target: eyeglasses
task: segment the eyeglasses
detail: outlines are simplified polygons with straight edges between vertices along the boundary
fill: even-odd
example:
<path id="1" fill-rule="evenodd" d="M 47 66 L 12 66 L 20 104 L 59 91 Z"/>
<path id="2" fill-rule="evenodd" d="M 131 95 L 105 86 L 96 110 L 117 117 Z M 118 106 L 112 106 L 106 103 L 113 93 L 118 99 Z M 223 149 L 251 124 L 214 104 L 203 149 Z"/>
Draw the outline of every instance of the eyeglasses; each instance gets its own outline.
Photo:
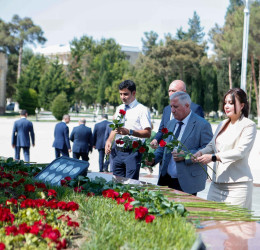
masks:
<path id="1" fill-rule="evenodd" d="M 168 91 L 169 93 L 174 92 L 176 92 L 176 90 L 169 89 Z"/>

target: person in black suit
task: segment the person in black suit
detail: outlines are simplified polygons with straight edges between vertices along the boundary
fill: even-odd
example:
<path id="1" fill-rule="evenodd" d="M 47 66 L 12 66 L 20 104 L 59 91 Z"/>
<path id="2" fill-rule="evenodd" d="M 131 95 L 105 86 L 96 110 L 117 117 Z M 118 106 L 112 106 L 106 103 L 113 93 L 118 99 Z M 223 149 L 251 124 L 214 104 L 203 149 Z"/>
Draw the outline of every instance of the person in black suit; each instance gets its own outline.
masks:
<path id="1" fill-rule="evenodd" d="M 105 143 L 107 138 L 105 138 L 105 134 L 107 126 L 107 125 L 111 123 L 107 120 L 108 118 L 107 114 L 103 114 L 102 117 L 102 121 L 95 124 L 93 134 L 93 147 L 99 151 L 99 168 L 100 172 L 106 171 L 107 173 L 108 169 L 109 162 L 107 159 L 104 163 L 105 151 Z"/>
<path id="2" fill-rule="evenodd" d="M 169 105 L 164 108 L 162 117 L 160 125 L 157 133 L 155 137 L 150 144 L 152 148 L 156 149 L 158 147 L 158 143 L 162 140 L 163 133 L 161 132 L 163 128 L 166 128 L 168 121 L 174 118 L 171 111 L 171 106 Z M 169 97 L 173 94 L 173 93 L 181 91 L 186 92 L 186 84 L 181 80 L 174 80 L 169 86 L 169 91 L 168 89 Z M 203 110 L 201 106 L 192 102 L 191 101 L 190 109 L 195 113 L 203 118 L 204 118 L 204 114 Z"/>
<path id="3" fill-rule="evenodd" d="M 55 156 L 56 158 L 60 157 L 60 155 L 69 157 L 69 152 L 71 152 L 71 149 L 69 139 L 69 129 L 67 125 L 70 121 L 70 116 L 67 114 L 63 116 L 63 120 L 57 124 L 56 124 L 54 132 L 54 138 L 53 146 L 55 149 Z"/>
<path id="4" fill-rule="evenodd" d="M 91 128 L 90 128 L 85 125 L 86 121 L 83 117 L 79 121 L 79 126 L 73 128 L 73 130 L 70 136 L 70 140 L 73 142 L 73 146 L 72 150 L 73 154 L 73 158 L 78 159 L 79 159 L 81 156 L 82 160 L 87 161 L 89 160 L 88 154 L 90 153 L 88 152 L 92 152 L 92 132 Z"/>
<path id="5" fill-rule="evenodd" d="M 29 152 L 30 146 L 30 136 L 32 142 L 33 148 L 35 145 L 35 136 L 32 122 L 27 120 L 28 114 L 27 110 L 22 110 L 20 114 L 20 119 L 16 121 L 15 121 L 12 134 L 12 146 L 15 150 L 15 158 L 16 160 L 20 160 L 20 151 L 23 147 L 24 159 L 27 162 L 31 161 L 30 160 L 30 156 Z"/>

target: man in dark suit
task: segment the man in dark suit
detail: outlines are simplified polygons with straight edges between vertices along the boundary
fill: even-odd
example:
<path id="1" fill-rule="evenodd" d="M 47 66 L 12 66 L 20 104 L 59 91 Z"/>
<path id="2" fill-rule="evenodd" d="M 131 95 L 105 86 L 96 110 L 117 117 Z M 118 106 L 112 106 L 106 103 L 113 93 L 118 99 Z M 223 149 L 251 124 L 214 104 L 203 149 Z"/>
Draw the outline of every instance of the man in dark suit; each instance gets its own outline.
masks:
<path id="1" fill-rule="evenodd" d="M 92 132 L 91 128 L 90 128 L 85 125 L 86 121 L 83 117 L 82 119 L 79 120 L 79 126 L 73 128 L 73 130 L 70 136 L 70 140 L 73 142 L 73 146 L 72 150 L 73 154 L 73 158 L 79 159 L 81 156 L 82 160 L 87 161 L 90 159 L 88 158 L 89 151 L 92 152 Z"/>
<path id="2" fill-rule="evenodd" d="M 99 151 L 99 168 L 100 172 L 106 171 L 107 173 L 108 169 L 109 162 L 107 159 L 104 163 L 105 151 L 105 145 L 106 141 L 105 134 L 107 126 L 107 125 L 111 123 L 107 120 L 108 118 L 107 114 L 103 114 L 102 117 L 102 121 L 95 124 L 93 134 L 93 147 Z"/>
<path id="3" fill-rule="evenodd" d="M 67 125 L 70 121 L 70 116 L 67 114 L 63 116 L 63 120 L 57 124 L 56 124 L 54 132 L 54 139 L 53 146 L 55 149 L 55 156 L 56 158 L 60 157 L 60 155 L 69 157 L 69 152 L 71 152 L 71 149 L 69 139 L 69 129 Z"/>
<path id="4" fill-rule="evenodd" d="M 162 117 L 160 125 L 157 133 L 155 137 L 150 144 L 152 148 L 155 148 L 155 150 L 158 146 L 158 144 L 162 138 L 163 134 L 161 131 L 164 127 L 165 129 L 169 119 L 170 121 L 173 117 L 172 112 L 171 114 L 171 109 L 170 105 L 169 105 L 164 108 Z M 169 97 L 174 93 L 180 91 L 186 92 L 186 85 L 183 81 L 179 80 L 174 80 L 169 86 L 169 91 L 168 89 Z M 190 109 L 195 113 L 200 116 L 204 118 L 204 114 L 203 110 L 201 106 L 192 102 L 191 101 Z"/>
<path id="5" fill-rule="evenodd" d="M 181 144 L 178 146 L 182 148 L 179 153 L 176 148 L 171 152 L 165 147 L 158 147 L 155 153 L 155 158 L 152 162 L 148 162 L 149 165 L 154 165 L 161 162 L 160 167 L 158 185 L 165 186 L 188 193 L 195 195 L 200 191 L 204 189 L 207 177 L 206 171 L 208 170 L 206 165 L 203 166 L 205 170 L 197 163 L 193 163 L 191 159 L 184 159 L 184 151 L 190 153 L 194 153 L 203 148 L 210 142 L 213 136 L 211 126 L 207 121 L 196 114 L 190 109 L 191 101 L 190 96 L 184 92 L 176 92 L 170 96 L 170 100 L 171 110 L 174 118 L 168 122 L 167 127 L 168 131 L 172 132 Z M 166 140 L 166 142 L 172 141 L 173 137 L 169 136 Z"/>
<path id="6" fill-rule="evenodd" d="M 28 114 L 27 110 L 22 110 L 20 114 L 20 119 L 16 121 L 15 121 L 12 134 L 12 146 L 15 150 L 15 158 L 16 160 L 20 160 L 20 151 L 22 147 L 23 149 L 25 162 L 29 162 L 30 160 L 30 156 L 29 152 L 30 146 L 30 138 L 31 136 L 32 145 L 35 146 L 35 138 L 33 126 L 32 122 L 27 120 Z"/>

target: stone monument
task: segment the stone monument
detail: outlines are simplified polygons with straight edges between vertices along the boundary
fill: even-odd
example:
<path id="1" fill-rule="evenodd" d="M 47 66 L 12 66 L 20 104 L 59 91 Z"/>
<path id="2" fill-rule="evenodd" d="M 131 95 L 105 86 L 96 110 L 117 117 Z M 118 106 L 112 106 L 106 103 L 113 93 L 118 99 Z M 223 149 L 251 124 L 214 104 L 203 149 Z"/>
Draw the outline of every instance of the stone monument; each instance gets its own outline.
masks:
<path id="1" fill-rule="evenodd" d="M 7 66 L 7 56 L 3 53 L 0 52 L 0 114 L 4 114 L 5 113 L 6 95 L 6 84 Z"/>

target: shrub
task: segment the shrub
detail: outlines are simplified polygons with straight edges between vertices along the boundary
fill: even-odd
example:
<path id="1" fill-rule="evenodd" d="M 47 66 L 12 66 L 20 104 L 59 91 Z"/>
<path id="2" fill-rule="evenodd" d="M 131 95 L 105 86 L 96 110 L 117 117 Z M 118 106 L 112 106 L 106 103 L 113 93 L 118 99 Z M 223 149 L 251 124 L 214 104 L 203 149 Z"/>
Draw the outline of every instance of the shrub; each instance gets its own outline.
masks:
<path id="1" fill-rule="evenodd" d="M 63 115 L 68 113 L 69 109 L 69 103 L 67 101 L 67 97 L 65 93 L 61 93 L 53 100 L 51 108 L 52 113 L 57 120 L 62 120 Z"/>
<path id="2" fill-rule="evenodd" d="M 29 88 L 30 89 L 27 89 L 24 88 L 19 90 L 18 95 L 17 102 L 18 100 L 20 109 L 24 109 L 28 111 L 28 115 L 34 115 L 35 113 L 35 108 L 39 106 L 38 103 L 38 96 L 37 92 L 33 89 Z"/>

